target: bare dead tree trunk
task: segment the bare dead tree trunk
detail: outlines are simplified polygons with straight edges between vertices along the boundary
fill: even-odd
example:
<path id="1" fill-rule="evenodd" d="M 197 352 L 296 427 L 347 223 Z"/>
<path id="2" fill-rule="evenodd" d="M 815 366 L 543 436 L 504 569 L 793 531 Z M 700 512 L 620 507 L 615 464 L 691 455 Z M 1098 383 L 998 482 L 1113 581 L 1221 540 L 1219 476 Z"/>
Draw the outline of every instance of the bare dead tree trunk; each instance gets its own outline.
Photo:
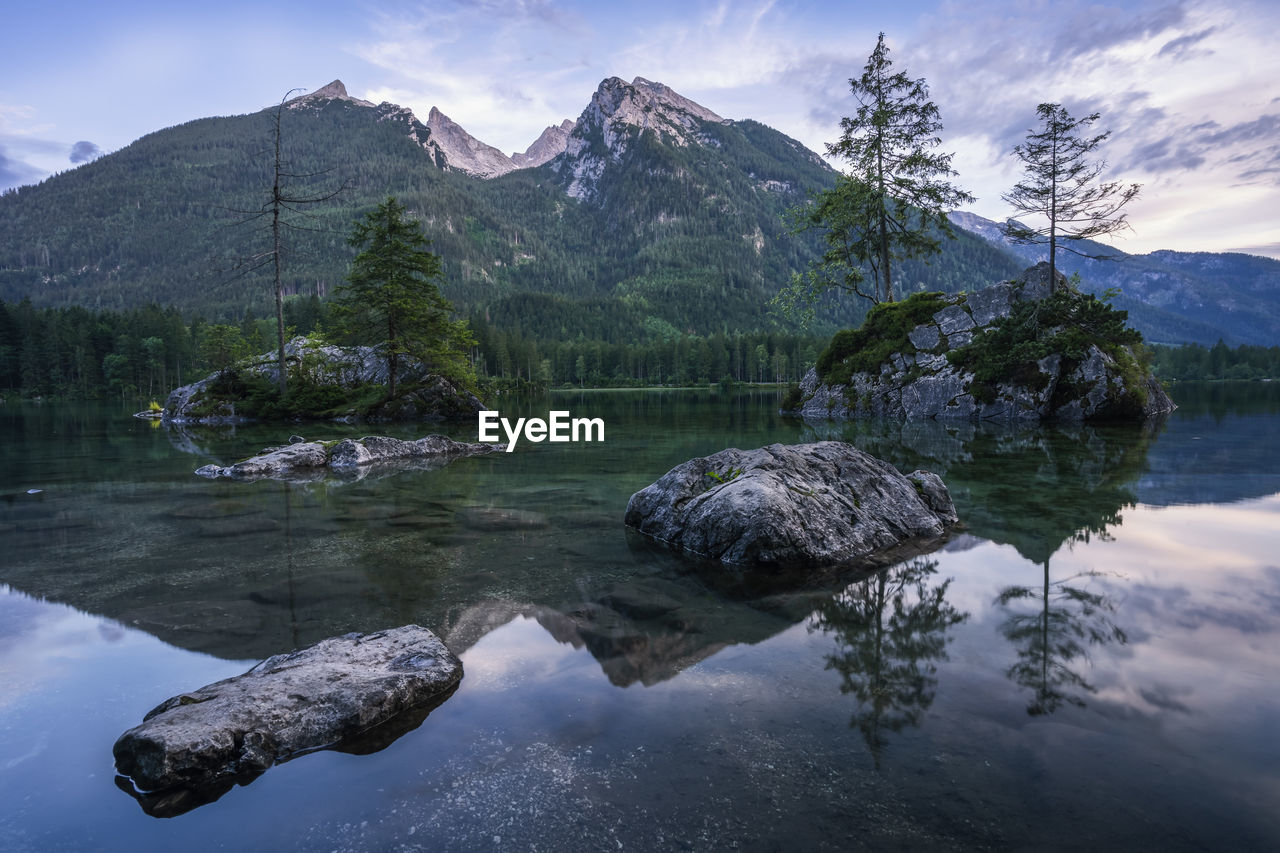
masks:
<path id="1" fill-rule="evenodd" d="M 280 211 L 283 201 L 280 182 L 281 174 L 281 115 L 284 105 L 283 99 L 276 112 L 274 130 L 274 156 L 273 185 L 271 206 L 272 210 L 272 222 L 275 312 L 276 312 L 278 355 L 278 393 L 283 399 L 287 390 L 287 380 L 281 271 Z"/>

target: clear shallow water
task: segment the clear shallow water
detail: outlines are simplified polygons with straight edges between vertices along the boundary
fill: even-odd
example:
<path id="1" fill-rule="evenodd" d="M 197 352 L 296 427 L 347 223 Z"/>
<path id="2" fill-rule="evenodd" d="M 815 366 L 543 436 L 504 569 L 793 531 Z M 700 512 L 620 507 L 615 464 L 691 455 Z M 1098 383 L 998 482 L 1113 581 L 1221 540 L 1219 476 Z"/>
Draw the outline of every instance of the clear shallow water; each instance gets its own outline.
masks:
<path id="1" fill-rule="evenodd" d="M 1178 388 L 1179 410 L 1162 429 L 977 431 L 929 426 L 808 424 L 778 417 L 773 395 L 607 392 L 555 395 L 553 405 L 607 421 L 604 445 L 522 445 L 518 451 L 364 482 L 297 485 L 208 482 L 190 474 L 199 464 L 234 461 L 286 436 L 269 427 L 176 434 L 97 407 L 0 407 L 0 815 L 0 849 L 671 849 L 1274 848 L 1280 841 L 1280 642 L 1280 388 Z M 461 689 L 415 729 L 374 755 L 319 752 L 281 765 L 212 803 L 171 819 L 152 818 L 114 784 L 110 744 L 163 698 L 245 670 L 254 660 L 335 634 L 411 623 L 432 627 L 464 659 Z M 619 522 L 628 496 L 683 460 L 722 448 L 844 437 L 904 468 L 927 467 L 946 479 L 967 528 L 942 550 L 874 574 L 816 578 L 798 587 L 703 571 L 628 539 Z M 547 400 L 504 403 L 503 412 L 545 414 Z M 307 437 L 338 437 L 338 427 L 307 426 Z"/>

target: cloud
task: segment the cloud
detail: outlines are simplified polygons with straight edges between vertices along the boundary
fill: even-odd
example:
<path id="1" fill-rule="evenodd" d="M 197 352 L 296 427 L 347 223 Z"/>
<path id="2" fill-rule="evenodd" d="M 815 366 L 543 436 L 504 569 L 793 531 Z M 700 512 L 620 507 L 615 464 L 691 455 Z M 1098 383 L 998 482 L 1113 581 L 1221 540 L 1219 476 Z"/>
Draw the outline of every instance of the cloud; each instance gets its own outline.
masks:
<path id="1" fill-rule="evenodd" d="M 1280 114 L 1269 114 L 1237 122 L 1225 127 L 1215 121 L 1201 122 L 1188 125 L 1175 118 L 1163 118 L 1148 125 L 1147 133 L 1158 132 L 1160 136 L 1134 144 L 1118 167 L 1122 171 L 1140 170 L 1150 175 L 1158 175 L 1168 172 L 1198 169 L 1208 164 L 1235 182 L 1253 183 L 1261 179 L 1270 182 L 1280 169 Z"/>
<path id="2" fill-rule="evenodd" d="M 1054 21 L 1056 31 L 1052 41 L 1054 50 L 1053 58 L 1059 61 L 1107 51 L 1137 41 L 1152 38 L 1184 23 L 1187 16 L 1185 3 L 1178 1 L 1153 10 L 1141 8 L 1132 13 L 1124 9 L 1107 7 L 1097 3 L 1078 8 L 1070 20 L 1062 20 L 1051 13 L 1045 16 Z"/>
<path id="3" fill-rule="evenodd" d="M 103 153 L 97 144 L 84 140 L 73 143 L 69 158 L 71 163 L 78 164 L 86 162 L 95 159 Z"/>
<path id="4" fill-rule="evenodd" d="M 1249 246 L 1241 246 L 1225 249 L 1225 251 L 1256 255 L 1280 259 L 1280 241 Z"/>
<path id="5" fill-rule="evenodd" d="M 8 156 L 4 148 L 0 147 L 0 191 L 35 182 L 45 175 L 45 171 Z"/>
<path id="6" fill-rule="evenodd" d="M 507 151 L 524 150 L 547 125 L 570 116 L 577 118 L 603 74 L 594 69 L 591 51 L 599 39 L 577 13 L 547 0 L 475 0 L 464 2 L 430 4 L 409 12 L 381 13 L 371 21 L 372 35 L 349 48 L 350 52 L 382 70 L 381 84 L 367 91 L 352 93 L 376 101 L 388 100 L 410 108 L 422 119 L 434 105 L 479 139 Z"/>
<path id="7" fill-rule="evenodd" d="M 1213 51 L 1206 51 L 1196 50 L 1195 47 L 1217 31 L 1218 27 L 1208 27 L 1197 32 L 1172 39 L 1163 45 L 1156 56 L 1161 57 L 1167 57 L 1177 60 L 1196 58 L 1211 55 Z"/>

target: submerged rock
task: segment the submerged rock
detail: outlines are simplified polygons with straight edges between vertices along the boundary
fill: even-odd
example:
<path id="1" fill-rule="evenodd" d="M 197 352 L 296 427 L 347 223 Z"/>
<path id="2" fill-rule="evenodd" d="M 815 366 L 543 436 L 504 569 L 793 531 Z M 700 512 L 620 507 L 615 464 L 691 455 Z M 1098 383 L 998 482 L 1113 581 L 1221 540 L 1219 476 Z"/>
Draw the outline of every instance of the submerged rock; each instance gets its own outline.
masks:
<path id="1" fill-rule="evenodd" d="M 382 436 L 369 436 L 359 439 L 345 439 L 335 442 L 302 441 L 283 446 L 267 448 L 260 454 L 229 466 L 205 465 L 195 471 L 197 475 L 215 479 L 221 477 L 249 481 L 261 479 L 282 479 L 296 482 L 319 479 L 330 473 L 349 478 L 359 478 L 371 467 L 439 467 L 456 458 L 495 452 L 504 449 L 506 445 L 458 442 L 440 435 L 430 435 L 416 440 L 403 440 Z"/>
<path id="2" fill-rule="evenodd" d="M 684 463 L 630 498 L 624 520 L 628 526 L 665 543 L 724 563 L 826 566 L 874 560 L 905 543 L 925 544 L 940 537 L 958 519 L 944 483 L 934 474 L 919 470 L 905 476 L 892 466 L 843 442 L 830 441 L 801 445 L 776 444 L 753 450 L 729 449 Z"/>
<path id="3" fill-rule="evenodd" d="M 142 803 L 148 811 L 178 813 L 222 794 L 234 781 L 248 781 L 275 764 L 318 749 L 345 749 L 362 737 L 381 732 L 401 715 L 410 714 L 419 724 L 430 709 L 449 696 L 462 677 L 461 662 L 433 632 L 414 624 L 384 631 L 335 637 L 300 650 L 268 658 L 243 674 L 168 699 L 147 714 L 142 724 L 122 734 L 113 747 L 117 770 L 148 798 Z M 373 739 L 384 747 L 395 737 Z M 362 740 L 354 751 L 371 751 Z"/>

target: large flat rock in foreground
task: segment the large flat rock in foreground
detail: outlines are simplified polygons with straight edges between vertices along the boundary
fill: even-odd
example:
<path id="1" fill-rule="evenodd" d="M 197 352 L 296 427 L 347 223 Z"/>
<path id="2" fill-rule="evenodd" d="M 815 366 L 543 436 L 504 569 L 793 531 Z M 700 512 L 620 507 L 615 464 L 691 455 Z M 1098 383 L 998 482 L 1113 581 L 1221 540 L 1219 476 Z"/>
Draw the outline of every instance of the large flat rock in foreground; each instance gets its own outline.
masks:
<path id="1" fill-rule="evenodd" d="M 775 444 L 753 450 L 729 449 L 679 465 L 653 484 L 630 497 L 624 523 L 657 540 L 713 560 L 739 565 L 830 566 L 873 560 L 906 543 L 940 538 L 957 519 L 952 500 L 938 475 L 918 470 L 905 476 L 893 466 L 843 442 L 830 441 L 800 445 Z"/>
<path id="2" fill-rule="evenodd" d="M 341 748 L 342 743 L 446 697 L 462 678 L 461 662 L 433 632 L 414 624 L 384 631 L 334 637 L 298 651 L 271 657 L 244 673 L 168 699 L 147 714 L 142 724 L 124 733 L 113 746 L 117 769 L 144 792 L 180 787 L 205 787 L 224 779 L 248 779 L 281 761 L 320 748 Z"/>

